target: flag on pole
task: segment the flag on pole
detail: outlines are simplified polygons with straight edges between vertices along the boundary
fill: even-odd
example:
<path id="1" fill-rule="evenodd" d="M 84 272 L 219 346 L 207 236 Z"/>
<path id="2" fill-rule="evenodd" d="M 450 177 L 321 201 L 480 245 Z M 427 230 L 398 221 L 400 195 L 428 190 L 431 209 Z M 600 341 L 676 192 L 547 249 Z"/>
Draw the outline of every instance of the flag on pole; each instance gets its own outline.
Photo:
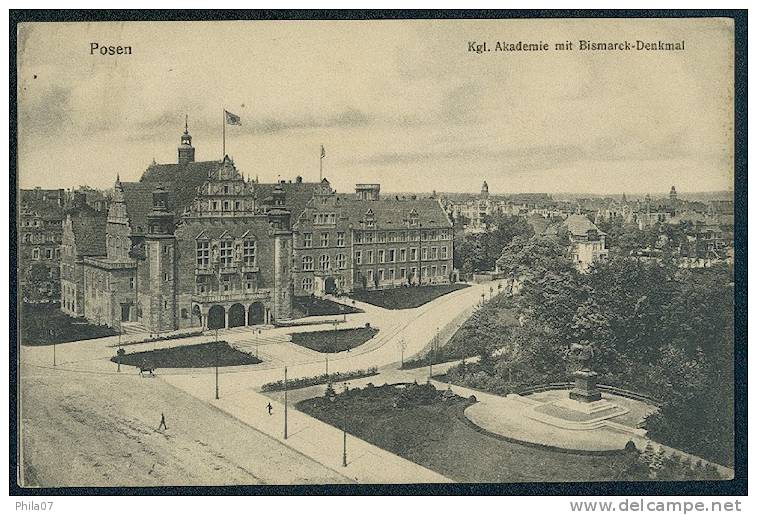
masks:
<path id="1" fill-rule="evenodd" d="M 321 159 L 325 158 L 326 156 L 325 149 L 323 145 L 321 145 L 321 153 L 320 155 Z"/>
<path id="2" fill-rule="evenodd" d="M 225 121 L 227 125 L 236 125 L 241 126 L 241 119 L 239 116 L 224 110 L 225 116 Z"/>

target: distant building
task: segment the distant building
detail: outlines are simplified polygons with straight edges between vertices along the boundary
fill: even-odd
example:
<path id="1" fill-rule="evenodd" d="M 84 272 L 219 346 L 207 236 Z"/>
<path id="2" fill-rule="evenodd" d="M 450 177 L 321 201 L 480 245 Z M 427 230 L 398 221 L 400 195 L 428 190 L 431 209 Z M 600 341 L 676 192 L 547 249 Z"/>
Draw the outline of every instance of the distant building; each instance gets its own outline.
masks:
<path id="1" fill-rule="evenodd" d="M 60 294 L 59 264 L 65 196 L 64 189 L 47 189 L 35 188 L 20 190 L 19 201 L 18 249 L 18 278 L 23 300 L 27 302 L 47 302 L 58 301 Z"/>
<path id="2" fill-rule="evenodd" d="M 569 215 L 563 223 L 567 230 L 570 239 L 572 260 L 576 266 L 581 271 L 586 271 L 593 263 L 607 259 L 608 251 L 606 247 L 605 234 L 601 231 L 584 215 Z"/>

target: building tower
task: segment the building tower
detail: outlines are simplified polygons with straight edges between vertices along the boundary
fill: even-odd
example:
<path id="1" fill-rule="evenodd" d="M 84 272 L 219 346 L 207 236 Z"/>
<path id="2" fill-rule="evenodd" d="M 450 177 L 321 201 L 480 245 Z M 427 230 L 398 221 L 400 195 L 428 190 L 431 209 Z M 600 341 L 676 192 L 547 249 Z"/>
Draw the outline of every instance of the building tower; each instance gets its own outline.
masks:
<path id="1" fill-rule="evenodd" d="M 147 274 L 148 278 L 146 296 L 143 301 L 146 305 L 147 310 L 143 319 L 146 326 L 151 333 L 157 333 L 169 331 L 176 329 L 176 241 L 174 231 L 174 214 L 168 210 L 168 192 L 159 185 L 153 192 L 153 206 L 147 217 L 147 230 L 144 241 L 148 266 Z"/>
<path id="2" fill-rule="evenodd" d="M 181 137 L 181 143 L 178 149 L 178 162 L 181 166 L 195 161 L 195 150 L 192 144 L 192 138 L 188 131 L 188 116 L 185 115 L 185 130 Z"/>
<path id="3" fill-rule="evenodd" d="M 677 202 L 677 193 L 675 187 L 676 186 L 672 186 L 670 191 L 669 196 L 671 203 L 675 205 Z"/>
<path id="4" fill-rule="evenodd" d="M 273 208 L 267 212 L 269 222 L 274 240 L 273 301 L 273 321 L 290 320 L 292 315 L 293 287 L 291 269 L 293 246 L 293 235 L 290 223 L 290 210 L 279 208 Z"/>
<path id="5" fill-rule="evenodd" d="M 488 185 L 486 181 L 484 181 L 481 188 L 480 198 L 484 200 L 488 199 L 489 195 L 489 189 Z"/>

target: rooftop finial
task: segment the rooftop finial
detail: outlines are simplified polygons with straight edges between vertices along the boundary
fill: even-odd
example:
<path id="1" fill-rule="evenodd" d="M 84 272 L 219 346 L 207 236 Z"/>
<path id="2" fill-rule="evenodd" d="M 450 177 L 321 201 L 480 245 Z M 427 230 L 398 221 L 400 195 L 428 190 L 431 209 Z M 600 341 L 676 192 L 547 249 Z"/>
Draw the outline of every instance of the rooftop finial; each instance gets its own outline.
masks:
<path id="1" fill-rule="evenodd" d="M 188 114 L 185 114 L 185 134 L 188 134 Z"/>

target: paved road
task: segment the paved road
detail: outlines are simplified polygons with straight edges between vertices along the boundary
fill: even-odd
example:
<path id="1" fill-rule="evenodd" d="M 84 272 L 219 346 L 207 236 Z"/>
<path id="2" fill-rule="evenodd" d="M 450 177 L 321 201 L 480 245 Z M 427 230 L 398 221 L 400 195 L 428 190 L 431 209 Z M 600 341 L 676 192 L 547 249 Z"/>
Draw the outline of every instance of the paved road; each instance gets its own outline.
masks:
<path id="1" fill-rule="evenodd" d="M 21 371 L 20 394 L 22 484 L 26 486 L 117 486 L 298 484 L 346 483 L 352 481 L 339 471 L 312 460 L 228 415 L 158 379 L 142 379 L 135 375 L 122 375 L 43 369 L 25 364 Z M 162 412 L 166 415 L 168 430 L 157 430 Z"/>
<path id="2" fill-rule="evenodd" d="M 159 370 L 157 382 L 169 383 L 199 400 L 208 408 L 214 407 L 240 422 L 271 438 L 271 450 L 281 443 L 300 454 L 305 463 L 317 462 L 338 474 L 336 480 L 325 473 L 302 472 L 281 466 L 281 482 L 335 482 L 349 480 L 365 483 L 420 482 L 446 482 L 446 478 L 356 438 L 348 437 L 349 467 L 341 468 L 342 432 L 290 408 L 290 438 L 283 440 L 283 406 L 273 401 L 275 415 L 269 416 L 265 407 L 269 399 L 256 392 L 261 385 L 282 378 L 284 365 L 288 368 L 290 378 L 314 376 L 325 372 L 326 355 L 305 349 L 288 342 L 287 333 L 323 330 L 334 326 L 321 324 L 305 326 L 266 329 L 258 336 L 254 330 L 238 328 L 219 332 L 219 337 L 249 351 L 258 339 L 258 350 L 264 362 L 253 366 L 223 368 L 220 377 L 221 399 L 214 400 L 214 371 L 210 369 Z M 407 310 L 388 310 L 356 302 L 365 313 L 348 314 L 342 327 L 361 327 L 367 322 L 380 330 L 377 336 L 354 350 L 328 354 L 330 372 L 378 367 L 387 372 L 399 367 L 400 355 L 399 341 L 405 341 L 405 359 L 420 353 L 436 336 L 437 330 L 479 301 L 482 293 L 488 292 L 489 284 L 472 286 L 441 297 L 419 308 Z M 53 347 L 22 347 L 21 361 L 35 369 L 40 376 L 70 372 L 111 378 L 108 384 L 117 384 L 124 379 L 136 380 L 134 368 L 126 367 L 118 374 L 114 363 L 108 361 L 114 354 L 117 337 L 56 345 L 55 351 L 56 367 L 52 369 Z M 212 334 L 175 340 L 137 344 L 128 346 L 130 352 L 210 341 Z M 153 394 L 143 393 L 152 402 L 165 403 L 165 390 L 156 387 Z M 103 388 L 91 388 L 88 393 L 94 400 L 103 395 Z M 255 482 L 255 479 L 242 479 L 229 474 L 228 483 Z M 261 470 L 254 465 L 265 464 L 262 455 L 259 462 L 249 461 L 247 470 Z M 194 457 L 181 466 L 191 468 Z M 216 443 L 226 439 L 216 436 L 224 432 L 215 432 Z M 260 481 L 271 481 L 262 475 Z M 84 429 L 72 430 L 72 435 Z"/>

